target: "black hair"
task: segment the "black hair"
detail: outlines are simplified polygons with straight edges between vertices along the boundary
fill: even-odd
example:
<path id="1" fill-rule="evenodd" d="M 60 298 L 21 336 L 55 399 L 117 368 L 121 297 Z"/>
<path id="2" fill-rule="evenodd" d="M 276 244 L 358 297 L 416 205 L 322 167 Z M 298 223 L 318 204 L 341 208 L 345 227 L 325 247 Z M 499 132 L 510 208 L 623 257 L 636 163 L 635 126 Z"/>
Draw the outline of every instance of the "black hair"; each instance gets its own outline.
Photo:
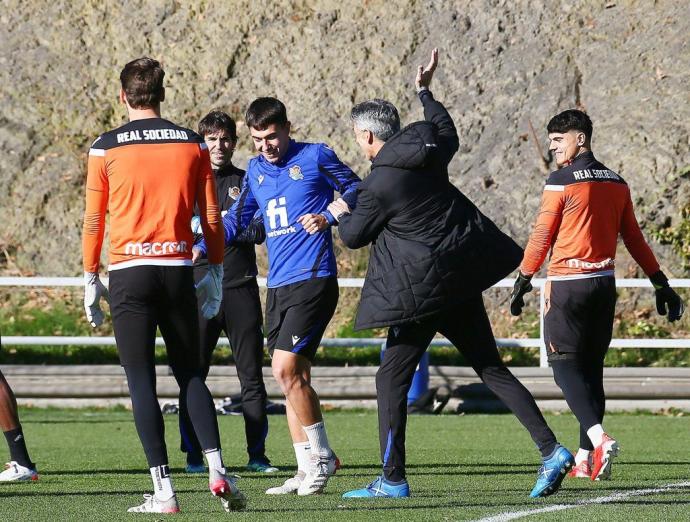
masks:
<path id="1" fill-rule="evenodd" d="M 245 120 L 247 127 L 259 130 L 265 130 L 269 125 L 274 124 L 284 125 L 288 122 L 286 109 L 284 104 L 278 99 L 271 97 L 262 97 L 254 100 L 247 109 L 245 116 Z"/>
<path id="2" fill-rule="evenodd" d="M 575 109 L 571 109 L 562 112 L 551 118 L 547 126 L 548 133 L 565 133 L 571 130 L 581 131 L 585 134 L 587 141 L 591 140 L 593 129 L 592 121 L 586 113 L 580 110 Z"/>
<path id="3" fill-rule="evenodd" d="M 217 110 L 213 110 L 201 119 L 198 125 L 198 132 L 202 137 L 222 131 L 227 132 L 232 140 L 237 140 L 236 125 L 234 119 L 224 112 Z"/>

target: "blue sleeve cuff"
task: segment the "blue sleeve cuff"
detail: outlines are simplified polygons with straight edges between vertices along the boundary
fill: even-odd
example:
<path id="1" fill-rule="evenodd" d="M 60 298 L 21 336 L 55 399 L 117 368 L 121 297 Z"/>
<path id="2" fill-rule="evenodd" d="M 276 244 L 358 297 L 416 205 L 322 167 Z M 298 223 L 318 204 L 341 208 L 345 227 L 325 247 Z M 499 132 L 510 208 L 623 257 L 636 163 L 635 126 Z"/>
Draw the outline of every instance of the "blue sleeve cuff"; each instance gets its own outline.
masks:
<path id="1" fill-rule="evenodd" d="M 205 240 L 202 239 L 200 242 L 195 245 L 194 246 L 198 248 L 205 257 L 207 253 L 207 248 Z"/>
<path id="2" fill-rule="evenodd" d="M 331 227 L 338 223 L 337 222 L 337 221 L 330 211 L 326 210 L 320 213 L 325 217 Z"/>

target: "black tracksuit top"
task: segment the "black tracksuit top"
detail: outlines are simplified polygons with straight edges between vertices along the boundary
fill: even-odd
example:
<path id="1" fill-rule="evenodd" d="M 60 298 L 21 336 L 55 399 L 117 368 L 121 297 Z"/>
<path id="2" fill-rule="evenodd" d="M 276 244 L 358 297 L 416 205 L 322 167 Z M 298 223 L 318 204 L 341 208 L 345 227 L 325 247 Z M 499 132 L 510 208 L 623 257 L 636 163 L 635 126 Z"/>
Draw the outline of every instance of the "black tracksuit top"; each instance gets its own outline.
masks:
<path id="1" fill-rule="evenodd" d="M 265 229 L 261 217 L 254 219 L 241 236 L 236 239 L 232 244 L 226 245 L 224 255 L 224 266 L 223 289 L 233 288 L 254 280 L 258 273 L 256 263 L 255 244 L 261 244 L 265 239 Z M 241 192 L 245 171 L 236 167 L 231 163 L 220 169 L 214 170 L 217 198 L 220 210 L 223 214 L 229 210 Z M 208 261 L 206 257 L 202 257 L 194 265 L 195 271 L 207 269 Z M 200 239 L 201 235 L 195 236 L 195 242 Z M 194 215 L 198 215 L 197 208 Z"/>

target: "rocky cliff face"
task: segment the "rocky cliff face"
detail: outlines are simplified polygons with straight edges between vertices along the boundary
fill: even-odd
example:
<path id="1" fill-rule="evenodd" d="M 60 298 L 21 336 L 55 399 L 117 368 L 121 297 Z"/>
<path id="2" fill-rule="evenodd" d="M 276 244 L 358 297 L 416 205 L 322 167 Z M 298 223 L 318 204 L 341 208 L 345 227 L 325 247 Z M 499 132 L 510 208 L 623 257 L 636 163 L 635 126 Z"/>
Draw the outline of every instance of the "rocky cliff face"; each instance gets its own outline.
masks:
<path id="1" fill-rule="evenodd" d="M 639 217 L 647 233 L 678 221 L 680 207 L 690 201 L 690 182 L 682 170 L 690 164 L 690 97 L 689 3 L 668 1 L 569 2 L 488 0 L 482 1 L 285 0 L 269 4 L 247 0 L 224 2 L 188 1 L 92 2 L 84 0 L 27 1 L 3 0 L 0 16 L 0 240 L 2 269 L 47 275 L 70 275 L 80 273 L 80 240 L 86 155 L 90 142 L 101 133 L 124 122 L 125 111 L 117 102 L 119 70 L 128 60 L 147 54 L 162 61 L 166 70 L 167 99 L 162 108 L 164 116 L 190 128 L 211 108 L 222 108 L 241 121 L 244 108 L 255 96 L 275 95 L 285 101 L 298 139 L 327 142 L 363 176 L 368 168 L 356 149 L 347 118 L 352 103 L 379 96 L 396 103 L 405 122 L 422 117 L 412 86 L 415 65 L 424 63 L 432 46 L 441 48 L 441 65 L 431 87 L 455 117 L 462 145 L 450 168 L 455 183 L 519 242 L 525 242 L 538 205 L 545 175 L 553 166 L 547 155 L 545 125 L 555 112 L 577 106 L 587 109 L 595 124 L 594 150 L 598 158 L 625 177 L 635 194 Z M 240 126 L 241 143 L 235 156 L 241 166 L 253 153 L 245 130 Z M 673 252 L 655 245 L 670 273 L 681 277 Z"/>

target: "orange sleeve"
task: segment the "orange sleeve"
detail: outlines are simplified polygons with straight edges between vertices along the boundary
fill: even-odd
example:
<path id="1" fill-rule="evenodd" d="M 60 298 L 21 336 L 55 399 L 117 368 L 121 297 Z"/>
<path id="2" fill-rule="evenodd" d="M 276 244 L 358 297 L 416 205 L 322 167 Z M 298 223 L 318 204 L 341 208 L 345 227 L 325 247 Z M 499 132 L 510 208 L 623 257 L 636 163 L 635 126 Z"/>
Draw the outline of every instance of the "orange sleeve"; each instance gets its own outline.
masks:
<path id="1" fill-rule="evenodd" d="M 625 246 L 634 259 L 643 270 L 648 277 L 659 271 L 660 267 L 658 262 L 643 235 L 635 216 L 632 201 L 628 195 L 628 201 L 623 212 L 621 223 L 621 234 L 623 238 Z"/>
<path id="2" fill-rule="evenodd" d="M 520 268 L 520 272 L 530 276 L 538 271 L 545 259 L 552 245 L 552 240 L 560 225 L 565 198 L 564 197 L 564 186 L 547 186 L 543 193 L 539 214 L 528 242 Z"/>
<path id="3" fill-rule="evenodd" d="M 105 163 L 105 151 L 101 150 L 92 151 L 89 152 L 86 188 L 86 202 L 84 215 L 82 239 L 83 259 L 83 267 L 85 272 L 99 272 L 100 255 L 103 242 L 105 227 L 105 218 L 108 202 L 109 187 Z"/>
<path id="4" fill-rule="evenodd" d="M 208 251 L 208 262 L 211 264 L 219 264 L 223 262 L 224 252 L 224 231 L 217 199 L 215 181 L 211 166 L 209 153 L 204 144 L 200 149 L 200 161 L 197 180 L 197 204 L 200 211 L 201 224 Z"/>

